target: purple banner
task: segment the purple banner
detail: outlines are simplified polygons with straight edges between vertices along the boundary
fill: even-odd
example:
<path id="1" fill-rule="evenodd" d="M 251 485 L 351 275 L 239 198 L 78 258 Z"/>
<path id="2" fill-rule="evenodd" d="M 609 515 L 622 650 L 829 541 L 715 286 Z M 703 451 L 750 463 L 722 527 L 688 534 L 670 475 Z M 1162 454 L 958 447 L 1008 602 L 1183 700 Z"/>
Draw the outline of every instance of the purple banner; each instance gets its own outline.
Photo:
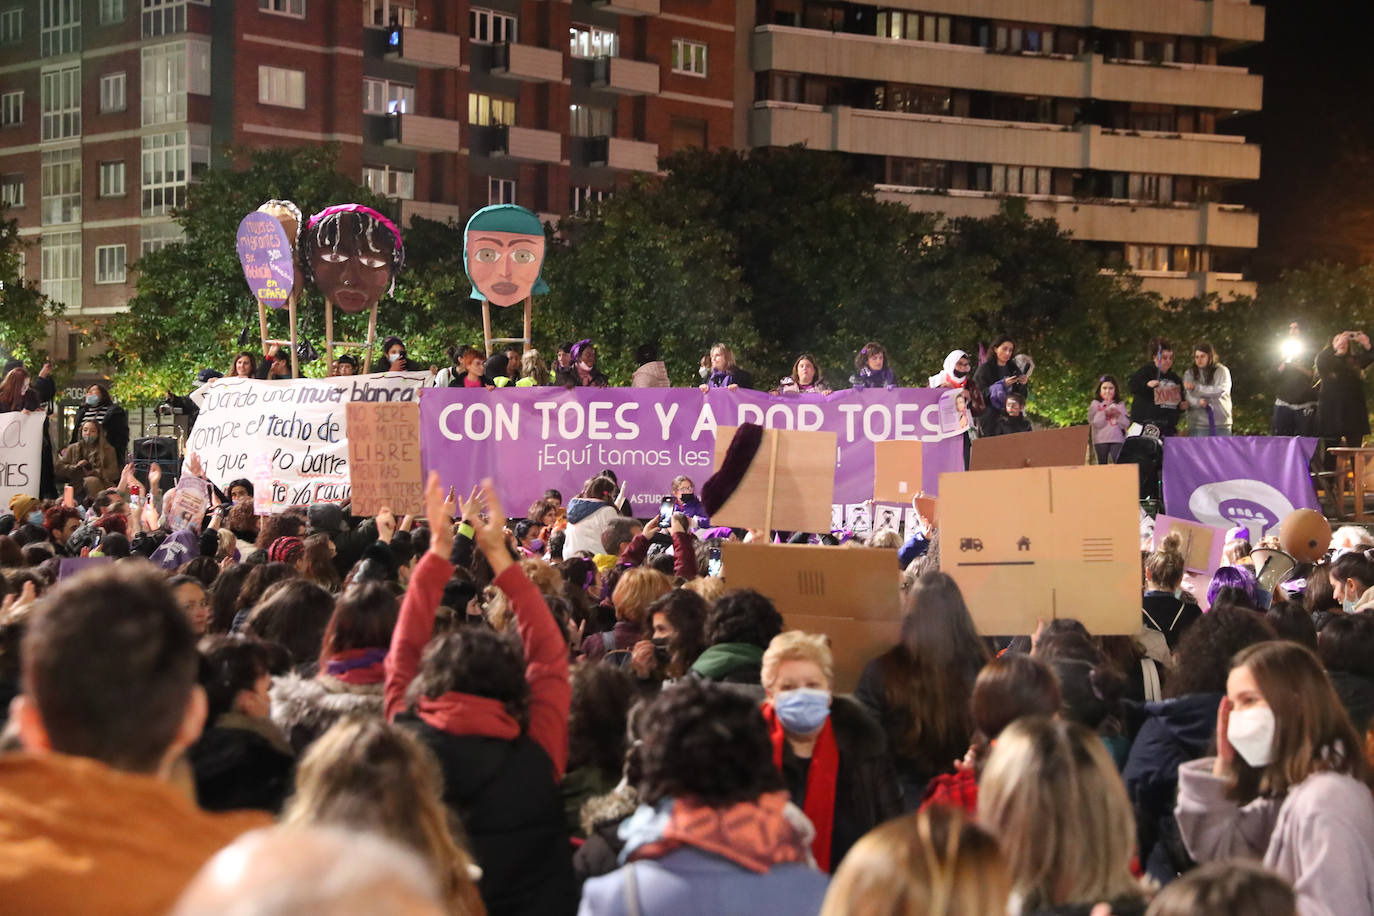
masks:
<path id="1" fill-rule="evenodd" d="M 1274 532 L 1284 517 L 1296 508 L 1319 508 L 1308 469 L 1318 440 L 1298 437 L 1194 437 L 1164 439 L 1163 485 L 1165 506 L 1169 515 L 1222 527 L 1244 526 L 1251 530 L 1252 539 Z"/>
<path id="2" fill-rule="evenodd" d="M 626 388 L 505 388 L 496 390 L 449 388 L 424 389 L 421 396 L 422 457 L 425 470 L 438 470 L 446 486 L 469 488 L 483 477 L 495 478 L 506 514 L 520 516 L 550 487 L 561 491 L 566 502 L 580 492 L 586 480 L 605 468 L 613 469 L 627 486 L 626 493 L 638 517 L 653 515 L 675 476 L 688 475 L 699 489 L 712 472 L 716 427 L 756 421 L 773 428 L 834 431 L 838 438 L 834 507 L 842 524 L 848 524 L 862 502 L 874 494 L 874 441 L 919 438 L 927 443 L 923 453 L 923 489 L 933 496 L 940 473 L 963 470 L 963 438 L 954 428 L 942 432 L 941 400 L 950 393 L 939 389 L 846 390 L 827 395 L 771 395 L 750 391 Z"/>
<path id="3" fill-rule="evenodd" d="M 281 223 L 271 214 L 256 211 L 245 216 L 238 227 L 236 247 L 246 280 L 256 299 L 263 305 L 276 309 L 286 305 L 293 288 L 295 273 L 291 243 Z"/>

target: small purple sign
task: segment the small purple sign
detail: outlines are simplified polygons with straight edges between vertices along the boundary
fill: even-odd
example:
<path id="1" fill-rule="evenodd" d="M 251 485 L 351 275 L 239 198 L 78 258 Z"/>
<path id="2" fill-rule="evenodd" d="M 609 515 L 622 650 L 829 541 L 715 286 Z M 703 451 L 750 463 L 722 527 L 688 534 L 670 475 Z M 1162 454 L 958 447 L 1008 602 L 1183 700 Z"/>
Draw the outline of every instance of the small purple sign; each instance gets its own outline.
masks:
<path id="1" fill-rule="evenodd" d="M 245 216 L 238 227 L 236 248 L 249 287 L 260 304 L 276 309 L 286 305 L 293 288 L 295 273 L 291 243 L 281 223 L 271 214 L 255 211 Z"/>

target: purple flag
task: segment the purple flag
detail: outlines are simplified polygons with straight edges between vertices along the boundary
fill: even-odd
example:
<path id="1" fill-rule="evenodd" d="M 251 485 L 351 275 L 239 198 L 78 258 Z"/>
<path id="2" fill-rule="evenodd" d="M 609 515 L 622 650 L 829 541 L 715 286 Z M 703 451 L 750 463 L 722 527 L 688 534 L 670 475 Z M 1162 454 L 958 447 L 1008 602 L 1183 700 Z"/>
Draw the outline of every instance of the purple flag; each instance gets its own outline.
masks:
<path id="1" fill-rule="evenodd" d="M 858 504 L 874 495 L 874 442 L 889 439 L 923 439 L 923 489 L 935 494 L 940 473 L 963 470 L 962 434 L 941 428 L 940 389 L 845 389 L 829 395 L 799 394 L 773 396 L 754 391 L 618 388 L 504 388 L 490 393 L 484 389 L 426 388 L 420 397 L 422 456 L 425 471 L 438 470 L 445 486 L 470 487 L 484 477 L 494 477 L 507 514 L 520 514 L 550 487 L 561 490 L 566 501 L 581 491 L 586 479 L 609 467 L 627 484 L 626 495 L 638 516 L 650 516 L 676 476 L 687 475 L 700 487 L 713 471 L 716 426 L 755 422 L 776 428 L 831 431 L 837 433 L 835 504 Z"/>
<path id="2" fill-rule="evenodd" d="M 1169 515 L 1225 528 L 1239 525 L 1248 528 L 1252 540 L 1276 532 L 1281 520 L 1296 508 L 1319 508 L 1308 469 L 1318 440 L 1299 437 L 1198 437 L 1164 439 L 1163 498 Z"/>

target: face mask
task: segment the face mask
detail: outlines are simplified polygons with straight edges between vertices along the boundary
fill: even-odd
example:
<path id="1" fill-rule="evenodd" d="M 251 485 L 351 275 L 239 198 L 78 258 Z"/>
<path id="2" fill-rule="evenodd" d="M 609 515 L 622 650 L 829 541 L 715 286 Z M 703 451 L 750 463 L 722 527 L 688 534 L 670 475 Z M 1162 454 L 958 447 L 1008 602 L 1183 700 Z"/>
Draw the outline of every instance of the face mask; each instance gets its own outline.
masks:
<path id="1" fill-rule="evenodd" d="M 394 353 L 389 356 L 389 361 L 393 363 L 401 361 L 405 359 L 405 355 L 402 351 L 397 353 Z"/>
<path id="2" fill-rule="evenodd" d="M 27 515 L 26 520 L 29 524 L 40 526 L 43 524 L 44 518 L 42 511 L 36 510 Z"/>
<path id="3" fill-rule="evenodd" d="M 795 734 L 810 734 L 823 726 L 829 716 L 831 695 L 827 690 L 815 688 L 801 688 L 782 692 L 776 695 L 773 701 L 774 708 L 784 729 Z"/>
<path id="4" fill-rule="evenodd" d="M 1272 761 L 1276 721 L 1272 710 L 1266 705 L 1259 705 L 1243 710 L 1230 712 L 1226 737 L 1246 763 L 1255 768 L 1263 767 Z"/>
<path id="5" fill-rule="evenodd" d="M 700 378 L 704 379 L 708 378 L 711 371 L 709 367 L 703 366 L 698 368 Z"/>
<path id="6" fill-rule="evenodd" d="M 84 402 L 89 406 L 98 406 L 101 400 L 99 395 L 87 395 Z"/>
<path id="7" fill-rule="evenodd" d="M 1357 600 L 1347 598 L 1342 601 L 1342 608 L 1344 613 L 1348 615 L 1356 613 Z"/>
<path id="8" fill-rule="evenodd" d="M 955 379 L 962 379 L 968 375 L 967 371 L 960 371 L 956 369 L 952 373 Z"/>

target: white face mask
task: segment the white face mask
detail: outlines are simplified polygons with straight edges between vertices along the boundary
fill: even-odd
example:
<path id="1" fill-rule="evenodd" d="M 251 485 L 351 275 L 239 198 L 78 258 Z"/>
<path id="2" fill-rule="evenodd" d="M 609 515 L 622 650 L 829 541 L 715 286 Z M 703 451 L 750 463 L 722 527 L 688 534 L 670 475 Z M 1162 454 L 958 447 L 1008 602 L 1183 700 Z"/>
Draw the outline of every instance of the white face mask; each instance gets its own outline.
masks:
<path id="1" fill-rule="evenodd" d="M 1273 755 L 1273 746 L 1276 728 L 1276 720 L 1270 707 L 1266 705 L 1258 705 L 1230 713 L 1227 730 L 1227 739 L 1242 758 L 1251 766 L 1257 768 L 1263 767 L 1271 762 Z"/>

